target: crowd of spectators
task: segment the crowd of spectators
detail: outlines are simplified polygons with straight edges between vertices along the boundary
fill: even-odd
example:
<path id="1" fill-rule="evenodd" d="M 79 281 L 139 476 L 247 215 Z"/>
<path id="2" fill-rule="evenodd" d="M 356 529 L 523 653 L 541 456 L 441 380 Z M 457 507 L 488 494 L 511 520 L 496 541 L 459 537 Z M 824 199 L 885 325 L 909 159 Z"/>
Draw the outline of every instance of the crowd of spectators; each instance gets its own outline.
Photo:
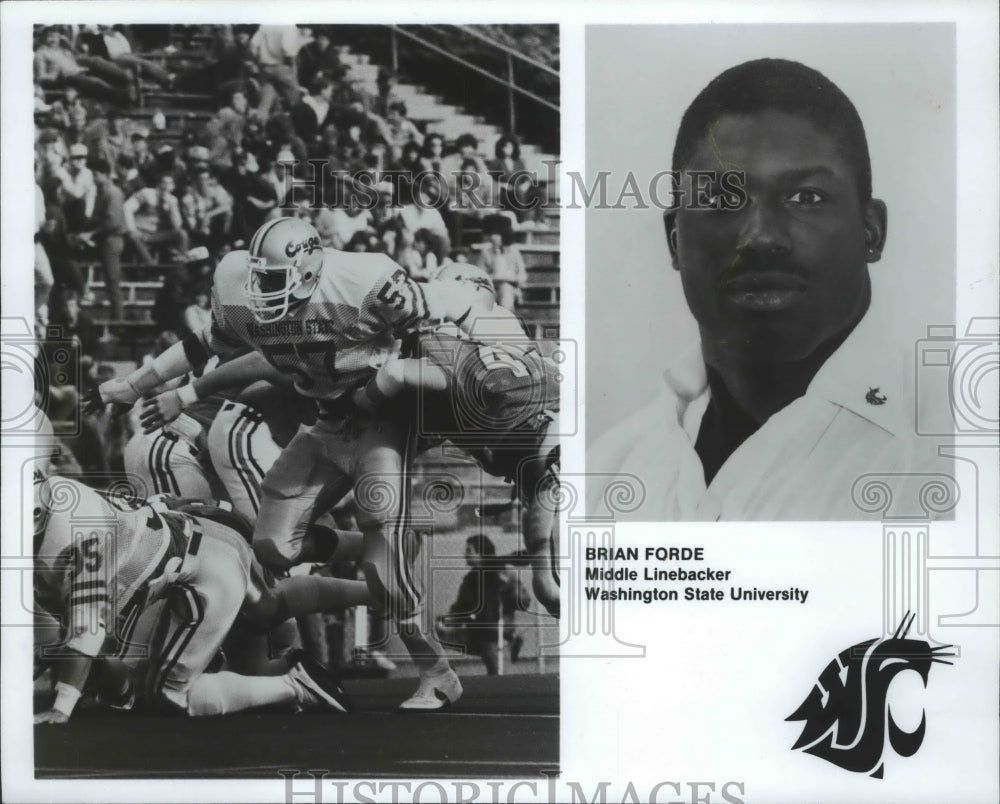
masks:
<path id="1" fill-rule="evenodd" d="M 474 260 L 494 278 L 500 303 L 514 309 L 526 279 L 525 265 L 513 241 L 515 229 L 546 225 L 540 210 L 530 208 L 536 188 L 525 175 L 517 138 L 506 133 L 494 143 L 482 143 L 470 132 L 452 141 L 411 121 L 391 71 L 380 68 L 374 92 L 350 80 L 327 26 L 212 25 L 180 30 L 212 40 L 194 59 L 174 44 L 179 26 L 98 26 L 39 26 L 35 46 L 36 327 L 57 324 L 76 337 L 97 370 L 103 344 L 114 341 L 114 331 L 96 322 L 127 320 L 131 314 L 122 291 L 123 263 L 140 266 L 138 279 L 163 280 L 150 313 L 157 330 L 180 337 L 208 321 L 211 268 L 229 250 L 245 247 L 254 231 L 271 217 L 296 215 L 310 220 L 327 248 L 387 253 L 419 281 L 429 280 L 449 260 Z M 173 112 L 170 105 L 185 107 L 183 92 L 215 97 L 214 113 Z M 149 81 L 166 101 L 136 106 Z M 103 291 L 95 292 L 90 280 L 103 281 Z"/>

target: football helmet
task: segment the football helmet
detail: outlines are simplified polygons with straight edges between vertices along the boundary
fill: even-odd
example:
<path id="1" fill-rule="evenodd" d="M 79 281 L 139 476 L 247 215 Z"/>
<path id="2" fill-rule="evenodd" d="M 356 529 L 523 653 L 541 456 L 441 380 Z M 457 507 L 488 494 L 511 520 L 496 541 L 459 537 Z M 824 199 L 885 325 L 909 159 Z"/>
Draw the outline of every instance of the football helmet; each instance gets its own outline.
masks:
<path id="1" fill-rule="evenodd" d="M 266 223 L 254 234 L 249 245 L 248 274 L 245 289 L 251 311 L 258 322 L 269 323 L 281 320 L 296 303 L 308 299 L 318 282 L 324 258 L 324 252 L 319 233 L 310 223 L 299 218 L 279 218 Z"/>

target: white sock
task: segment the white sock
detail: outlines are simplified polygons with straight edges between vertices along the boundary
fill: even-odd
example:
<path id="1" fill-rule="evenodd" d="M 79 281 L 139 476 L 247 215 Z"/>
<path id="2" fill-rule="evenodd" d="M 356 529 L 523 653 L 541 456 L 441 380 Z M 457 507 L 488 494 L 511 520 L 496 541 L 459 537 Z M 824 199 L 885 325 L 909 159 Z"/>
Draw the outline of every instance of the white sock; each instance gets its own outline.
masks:
<path id="1" fill-rule="evenodd" d="M 291 704 L 297 701 L 295 689 L 287 676 L 245 676 L 225 671 L 201 676 L 191 685 L 188 696 L 188 713 L 193 716 L 204 716 L 221 715 L 273 704 L 286 703 Z"/>

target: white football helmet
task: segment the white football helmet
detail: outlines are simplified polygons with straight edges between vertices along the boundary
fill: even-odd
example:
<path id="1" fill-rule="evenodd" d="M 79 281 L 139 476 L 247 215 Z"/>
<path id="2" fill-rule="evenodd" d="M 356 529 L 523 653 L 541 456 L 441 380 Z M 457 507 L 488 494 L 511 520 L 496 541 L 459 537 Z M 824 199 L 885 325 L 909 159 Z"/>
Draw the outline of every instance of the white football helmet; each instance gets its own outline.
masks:
<path id="1" fill-rule="evenodd" d="M 317 284 L 324 259 L 324 252 L 319 233 L 310 223 L 299 218 L 279 218 L 266 223 L 254 234 L 249 245 L 248 274 L 245 290 L 251 311 L 258 322 L 267 323 L 281 320 L 295 303 L 309 298 Z"/>

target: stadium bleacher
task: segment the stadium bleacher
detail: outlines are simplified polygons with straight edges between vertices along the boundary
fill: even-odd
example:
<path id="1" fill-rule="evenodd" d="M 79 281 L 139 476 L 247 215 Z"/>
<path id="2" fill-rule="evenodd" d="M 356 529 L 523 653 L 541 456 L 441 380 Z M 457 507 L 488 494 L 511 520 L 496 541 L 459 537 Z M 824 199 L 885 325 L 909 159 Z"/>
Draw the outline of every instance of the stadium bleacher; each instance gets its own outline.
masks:
<path id="1" fill-rule="evenodd" d="M 559 332 L 559 228 L 558 187 L 546 187 L 545 178 L 549 172 L 546 163 L 557 158 L 526 142 L 521 146 L 521 158 L 528 170 L 536 171 L 545 201 L 544 227 L 514 233 L 528 271 L 528 283 L 523 289 L 523 300 L 517 310 L 535 339 L 557 339 Z M 83 301 L 95 322 L 103 327 L 108 360 L 132 360 L 152 343 L 158 331 L 151 317 L 154 300 L 166 274 L 176 267 L 169 265 L 145 266 L 123 263 L 122 297 L 124 301 L 124 318 L 111 320 L 103 293 L 103 283 L 94 263 L 89 265 L 91 293 Z M 211 93 L 168 91 L 155 84 L 142 82 L 136 107 L 125 112 L 124 117 L 149 130 L 153 149 L 165 144 L 176 148 L 180 144 L 185 127 L 202 127 L 213 115 L 218 99 Z M 405 81 L 404 74 L 393 89 L 407 105 L 408 116 L 423 132 L 436 131 L 452 141 L 463 133 L 472 133 L 486 147 L 503 133 L 502 129 L 451 105 L 424 88 Z M 168 69 L 197 67 L 205 61 L 212 36 L 182 32 L 173 34 L 171 48 L 142 52 L 142 57 L 161 64 Z M 338 46 L 340 60 L 347 68 L 346 80 L 359 89 L 374 93 L 380 65 L 371 62 L 366 54 L 354 54 L 347 46 Z M 453 252 L 481 248 L 479 228 L 467 228 L 453 245 Z M 167 125 L 160 131 L 152 127 L 153 117 L 162 114 Z M 46 92 L 46 99 L 51 102 L 63 94 L 57 90 Z"/>

